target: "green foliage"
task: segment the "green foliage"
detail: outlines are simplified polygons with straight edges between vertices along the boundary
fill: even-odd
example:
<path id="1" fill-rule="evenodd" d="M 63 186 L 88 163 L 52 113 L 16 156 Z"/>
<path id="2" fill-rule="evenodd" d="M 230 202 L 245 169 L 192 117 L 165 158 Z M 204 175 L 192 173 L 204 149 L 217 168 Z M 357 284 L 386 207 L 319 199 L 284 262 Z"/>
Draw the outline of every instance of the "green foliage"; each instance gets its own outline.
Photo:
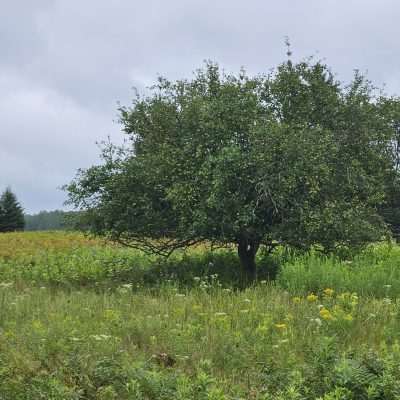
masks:
<path id="1" fill-rule="evenodd" d="M 77 217 L 76 212 L 57 210 L 52 211 L 40 211 L 39 213 L 31 215 L 25 213 L 25 231 L 47 231 L 64 230 L 72 228 L 74 225 L 74 221 Z"/>
<path id="2" fill-rule="evenodd" d="M 0 198 L 0 232 L 6 232 L 19 231 L 24 229 L 25 222 L 24 219 L 23 210 L 17 199 L 15 195 L 8 187 L 3 193 Z"/>
<path id="3" fill-rule="evenodd" d="M 65 218 L 68 213 L 60 210 L 56 210 L 52 211 L 41 211 L 37 214 L 31 215 L 25 214 L 25 230 L 30 231 L 36 231 L 57 230 L 61 230 L 66 228 L 65 223 Z"/>
<path id="4" fill-rule="evenodd" d="M 400 237 L 400 182 L 399 178 L 400 164 L 400 102 L 398 98 L 390 98 L 382 101 L 380 106 L 384 115 L 388 125 L 393 132 L 393 135 L 391 143 L 391 150 L 394 167 L 387 175 L 385 182 L 386 188 L 386 195 L 385 202 L 377 209 L 388 225 L 394 237 L 398 240 Z"/>
<path id="5" fill-rule="evenodd" d="M 343 247 L 356 247 L 382 238 L 385 228 L 376 208 L 383 203 L 387 186 L 394 179 L 391 147 L 394 132 L 383 97 L 376 97 L 369 82 L 357 73 L 351 83 L 345 87 L 336 81 L 326 65 L 309 61 L 293 64 L 289 60 L 271 74 L 249 77 L 243 70 L 237 75 L 222 74 L 217 65 L 210 62 L 190 80 L 171 82 L 162 78 L 155 84 L 151 96 L 135 98 L 132 108 L 120 108 L 122 126 L 130 141 L 124 149 L 108 144 L 103 151 L 104 163 L 79 172 L 75 180 L 66 187 L 71 204 L 84 211 L 91 232 L 133 247 L 166 255 L 180 247 L 187 247 L 205 239 L 216 245 L 237 244 L 242 265 L 252 279 L 255 275 L 255 256 L 260 246 L 270 250 L 279 244 L 305 249 L 318 244 L 327 252 Z"/>

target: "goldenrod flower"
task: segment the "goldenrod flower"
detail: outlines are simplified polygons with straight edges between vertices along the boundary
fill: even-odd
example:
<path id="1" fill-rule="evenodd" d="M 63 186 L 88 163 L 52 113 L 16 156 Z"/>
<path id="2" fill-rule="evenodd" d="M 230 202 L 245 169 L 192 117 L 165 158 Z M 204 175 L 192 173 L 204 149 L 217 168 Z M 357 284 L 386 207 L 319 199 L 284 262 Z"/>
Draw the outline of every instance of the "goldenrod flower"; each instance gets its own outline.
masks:
<path id="1" fill-rule="evenodd" d="M 307 297 L 307 301 L 311 302 L 315 302 L 318 298 L 318 296 L 313 293 L 309 294 Z"/>
<path id="2" fill-rule="evenodd" d="M 351 314 L 347 314 L 342 318 L 347 321 L 351 321 L 353 320 L 353 316 Z"/>
<path id="3" fill-rule="evenodd" d="M 293 303 L 297 304 L 301 302 L 301 298 L 299 297 L 293 297 Z"/>
<path id="4" fill-rule="evenodd" d="M 322 319 L 327 320 L 334 320 L 334 318 L 330 311 L 327 309 L 323 307 L 320 311 L 319 313 Z"/>
<path id="5" fill-rule="evenodd" d="M 326 296 L 331 297 L 333 295 L 334 291 L 334 290 L 330 288 L 327 288 L 323 291 Z"/>

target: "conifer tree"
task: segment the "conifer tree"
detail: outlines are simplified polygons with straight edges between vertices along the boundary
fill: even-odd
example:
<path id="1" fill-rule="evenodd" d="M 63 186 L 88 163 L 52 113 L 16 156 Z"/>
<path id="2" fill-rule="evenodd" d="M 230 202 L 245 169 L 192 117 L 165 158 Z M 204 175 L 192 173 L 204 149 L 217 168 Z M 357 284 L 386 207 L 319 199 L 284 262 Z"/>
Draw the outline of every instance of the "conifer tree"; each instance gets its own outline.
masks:
<path id="1" fill-rule="evenodd" d="M 14 194 L 9 187 L 3 193 L 0 198 L 0 232 L 6 232 L 19 231 L 24 229 L 25 224 L 23 210 L 17 199 L 15 194 Z"/>

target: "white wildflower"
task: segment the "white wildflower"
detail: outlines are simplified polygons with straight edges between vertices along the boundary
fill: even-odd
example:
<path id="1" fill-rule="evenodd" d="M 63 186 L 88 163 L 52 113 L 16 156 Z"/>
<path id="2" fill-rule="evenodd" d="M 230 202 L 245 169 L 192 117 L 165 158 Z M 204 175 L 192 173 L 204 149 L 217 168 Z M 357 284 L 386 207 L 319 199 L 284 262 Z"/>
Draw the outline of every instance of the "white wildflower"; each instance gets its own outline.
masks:
<path id="1" fill-rule="evenodd" d="M 217 317 L 222 317 L 228 315 L 224 312 L 216 312 L 215 315 Z"/>
<path id="2" fill-rule="evenodd" d="M 97 341 L 103 341 L 108 340 L 112 338 L 112 336 L 104 334 L 100 334 L 98 335 L 91 335 L 90 337 Z"/>
<path id="3" fill-rule="evenodd" d="M 382 304 L 388 305 L 392 304 L 392 300 L 389 298 L 384 298 L 382 302 L 384 303 Z"/>

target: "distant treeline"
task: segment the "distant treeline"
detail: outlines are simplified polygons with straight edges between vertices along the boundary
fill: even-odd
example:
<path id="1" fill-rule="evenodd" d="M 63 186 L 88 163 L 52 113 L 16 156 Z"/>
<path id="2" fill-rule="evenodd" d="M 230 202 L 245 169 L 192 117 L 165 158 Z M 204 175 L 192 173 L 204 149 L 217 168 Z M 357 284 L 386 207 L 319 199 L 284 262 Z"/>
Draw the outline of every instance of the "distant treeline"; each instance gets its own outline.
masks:
<path id="1" fill-rule="evenodd" d="M 56 210 L 52 211 L 41 211 L 38 213 L 33 215 L 25 214 L 25 231 L 61 230 L 72 229 L 76 225 L 75 222 L 77 218 L 78 214 L 77 212 L 68 212 L 60 210 Z"/>

